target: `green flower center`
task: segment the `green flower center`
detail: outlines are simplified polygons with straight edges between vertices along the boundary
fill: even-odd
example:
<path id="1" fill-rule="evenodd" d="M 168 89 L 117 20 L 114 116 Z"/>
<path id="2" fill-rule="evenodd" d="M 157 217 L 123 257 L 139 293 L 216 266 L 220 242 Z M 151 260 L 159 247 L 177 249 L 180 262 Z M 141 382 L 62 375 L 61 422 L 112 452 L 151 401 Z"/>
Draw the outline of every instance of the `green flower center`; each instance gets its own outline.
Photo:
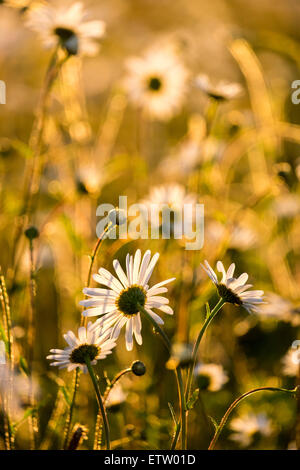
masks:
<path id="1" fill-rule="evenodd" d="M 243 302 L 242 301 L 237 294 L 236 294 L 230 289 L 223 284 L 218 284 L 217 287 L 218 292 L 221 298 L 223 298 L 226 302 L 231 303 L 237 305 L 242 305 Z"/>
<path id="2" fill-rule="evenodd" d="M 116 302 L 119 311 L 128 316 L 134 315 L 139 312 L 139 306 L 144 306 L 146 299 L 146 294 L 143 288 L 139 286 L 134 285 L 121 292 L 119 297 Z"/>
<path id="3" fill-rule="evenodd" d="M 76 35 L 73 30 L 66 28 L 62 27 L 58 27 L 54 29 L 54 33 L 63 41 L 66 41 L 70 39 L 74 36 L 76 36 Z"/>
<path id="4" fill-rule="evenodd" d="M 152 91 L 159 91 L 161 89 L 162 85 L 162 80 L 157 77 L 151 77 L 148 82 L 149 89 Z"/>
<path id="5" fill-rule="evenodd" d="M 101 350 L 101 348 L 93 344 L 83 344 L 73 350 L 70 356 L 70 362 L 78 364 L 85 364 L 85 360 L 87 356 L 89 358 L 91 362 L 98 356 Z"/>

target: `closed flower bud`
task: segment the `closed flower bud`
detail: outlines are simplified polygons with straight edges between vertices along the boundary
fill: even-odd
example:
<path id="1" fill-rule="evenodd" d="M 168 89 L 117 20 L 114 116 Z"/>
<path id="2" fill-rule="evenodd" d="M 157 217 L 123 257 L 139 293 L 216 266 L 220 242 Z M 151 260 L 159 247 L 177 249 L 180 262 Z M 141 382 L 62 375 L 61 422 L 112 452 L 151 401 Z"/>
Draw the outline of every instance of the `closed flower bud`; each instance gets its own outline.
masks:
<path id="1" fill-rule="evenodd" d="M 25 230 L 25 236 L 30 240 L 34 240 L 32 239 L 38 238 L 39 234 L 39 232 L 37 228 L 33 226 L 29 227 Z"/>
<path id="2" fill-rule="evenodd" d="M 146 367 L 144 363 L 140 361 L 134 361 L 131 366 L 131 369 L 133 373 L 137 376 L 141 376 L 145 374 L 146 372 Z"/>

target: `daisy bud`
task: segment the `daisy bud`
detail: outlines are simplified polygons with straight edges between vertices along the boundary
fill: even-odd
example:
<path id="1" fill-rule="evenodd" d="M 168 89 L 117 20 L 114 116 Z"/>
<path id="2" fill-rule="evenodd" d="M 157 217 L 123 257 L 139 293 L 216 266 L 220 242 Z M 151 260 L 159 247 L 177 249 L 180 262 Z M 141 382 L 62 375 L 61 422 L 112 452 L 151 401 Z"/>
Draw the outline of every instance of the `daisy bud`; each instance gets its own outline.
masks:
<path id="1" fill-rule="evenodd" d="M 25 230 L 25 236 L 30 240 L 34 240 L 32 239 L 38 238 L 39 234 L 39 232 L 37 228 L 33 226 L 29 227 Z"/>
<path id="2" fill-rule="evenodd" d="M 109 219 L 113 224 L 118 225 L 122 225 L 126 222 L 127 218 L 124 210 L 117 208 L 111 210 L 108 215 Z"/>
<path id="3" fill-rule="evenodd" d="M 137 376 L 141 376 L 145 374 L 146 372 L 146 368 L 145 364 L 141 361 L 134 361 L 131 366 L 131 369 L 133 373 Z"/>
<path id="4" fill-rule="evenodd" d="M 73 432 L 68 448 L 68 450 L 75 450 L 81 445 L 82 441 L 87 439 L 88 437 L 88 429 L 84 426 L 80 424 L 75 424 L 74 429 L 73 427 Z"/>

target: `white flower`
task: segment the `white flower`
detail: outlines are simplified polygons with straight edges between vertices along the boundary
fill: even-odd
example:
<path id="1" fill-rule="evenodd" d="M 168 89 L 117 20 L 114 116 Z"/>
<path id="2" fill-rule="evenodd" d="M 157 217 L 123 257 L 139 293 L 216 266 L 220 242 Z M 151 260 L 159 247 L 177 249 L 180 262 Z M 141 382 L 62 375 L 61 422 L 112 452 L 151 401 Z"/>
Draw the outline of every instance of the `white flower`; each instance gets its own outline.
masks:
<path id="1" fill-rule="evenodd" d="M 170 46 L 152 48 L 145 53 L 143 57 L 133 57 L 128 59 L 126 63 L 127 73 L 123 83 L 128 93 L 130 99 L 134 104 L 143 109 L 148 116 L 163 120 L 169 119 L 180 109 L 186 92 L 186 84 L 188 75 L 187 71 L 179 60 L 174 48 Z"/>
<path id="2" fill-rule="evenodd" d="M 9 364 L 0 363 L 0 397 L 6 397 L 8 408 L 10 413 L 10 417 L 13 421 L 18 422 L 23 418 L 26 411 L 31 405 L 31 395 L 38 399 L 40 391 L 38 384 L 34 376 L 28 377 L 23 374 L 18 373 L 12 370 Z"/>
<path id="3" fill-rule="evenodd" d="M 59 5 L 55 6 L 39 4 L 35 4 L 28 9 L 26 25 L 31 29 L 39 34 L 44 44 L 48 48 L 54 47 L 59 43 L 71 54 L 78 54 L 95 55 L 98 50 L 98 46 L 95 41 L 103 36 L 105 31 L 105 26 L 104 22 L 97 20 L 87 21 L 88 16 L 81 2 L 76 2 L 70 6 L 65 6 Z"/>
<path id="4" fill-rule="evenodd" d="M 300 354 L 299 349 L 294 348 L 290 348 L 282 360 L 282 371 L 284 375 L 292 377 L 297 377 L 300 372 Z"/>
<path id="5" fill-rule="evenodd" d="M 117 407 L 123 403 L 124 403 L 127 397 L 127 395 L 123 390 L 122 386 L 118 383 L 116 383 L 110 390 L 108 394 L 107 398 L 105 402 L 106 408 L 110 408 Z"/>
<path id="6" fill-rule="evenodd" d="M 151 309 L 157 309 L 167 314 L 173 315 L 173 310 L 168 304 L 169 300 L 160 294 L 167 292 L 166 284 L 174 280 L 174 278 L 163 281 L 149 288 L 148 283 L 159 256 L 158 252 L 151 258 L 151 253 L 148 249 L 141 259 L 141 251 L 137 250 L 134 256 L 127 255 L 126 260 L 126 275 L 117 259 L 112 262 L 118 278 L 114 277 L 110 272 L 103 268 L 98 269 L 99 274 L 94 274 L 93 279 L 98 283 L 108 288 L 84 288 L 83 293 L 92 298 L 80 301 L 80 304 L 86 307 L 92 307 L 82 313 L 86 316 L 103 316 L 94 324 L 105 329 L 113 326 L 111 334 L 113 339 L 119 336 L 122 327 L 126 325 L 126 346 L 127 350 L 132 350 L 133 346 L 133 335 L 140 346 L 142 342 L 141 330 L 142 326 L 140 314 L 141 307 L 145 309 L 152 318 L 159 324 L 164 324 L 163 320 Z"/>
<path id="7" fill-rule="evenodd" d="M 270 293 L 266 293 L 266 299 L 267 303 L 261 306 L 257 313 L 263 318 L 275 318 L 284 322 L 290 323 L 294 326 L 300 326 L 300 312 L 299 308 L 295 308 L 291 302 L 287 299 L 285 299 L 278 295 L 272 292 L 268 292 Z"/>
<path id="8" fill-rule="evenodd" d="M 242 88 L 240 84 L 234 83 L 228 83 L 224 81 L 220 81 L 219 83 L 213 84 L 210 80 L 208 76 L 204 74 L 201 74 L 196 77 L 195 81 L 195 85 L 209 96 L 215 99 L 220 101 L 232 99 L 238 97 L 242 92 Z"/>
<path id="9" fill-rule="evenodd" d="M 250 313 L 253 311 L 258 311 L 260 304 L 264 303 L 262 298 L 265 291 L 259 290 L 248 290 L 252 285 L 246 283 L 248 279 L 248 274 L 246 273 L 241 274 L 238 278 L 234 278 L 233 276 L 236 264 L 232 263 L 226 273 L 222 261 L 217 261 L 217 268 L 220 273 L 222 273 L 222 280 L 219 282 L 216 274 L 207 261 L 204 261 L 205 266 L 201 265 L 216 286 L 219 294 L 226 302 L 242 306 Z"/>
<path id="10" fill-rule="evenodd" d="M 151 216 L 151 226 L 157 228 L 163 223 L 163 230 L 166 234 L 171 233 L 170 228 L 172 228 L 174 235 L 178 234 L 178 238 L 182 238 L 183 231 L 183 221 L 191 226 L 197 200 L 195 194 L 187 193 L 184 186 L 179 184 L 171 183 L 167 184 L 155 186 L 151 189 L 147 198 L 142 201 L 148 209 L 148 215 Z M 173 218 L 169 218 L 170 211 L 174 216 Z"/>
<path id="11" fill-rule="evenodd" d="M 228 382 L 228 376 L 223 369 L 222 365 L 216 364 L 210 363 L 212 364 L 198 364 L 195 369 L 194 373 L 198 380 L 198 384 L 200 388 L 205 389 L 211 391 L 217 391 L 221 389 L 224 384 Z"/>
<path id="12" fill-rule="evenodd" d="M 50 365 L 59 367 L 59 369 L 66 368 L 69 372 L 79 367 L 83 372 L 87 372 L 87 370 L 85 358 L 88 357 L 92 365 L 96 364 L 98 360 L 104 359 L 107 355 L 111 354 L 112 350 L 116 345 L 115 340 L 110 338 L 110 331 L 109 329 L 104 332 L 96 326 L 89 321 L 87 327 L 82 326 L 78 328 L 78 337 L 71 331 L 69 331 L 63 336 L 68 345 L 64 350 L 58 349 L 50 349 L 51 355 L 47 356 L 47 359 L 54 360 Z"/>
<path id="13" fill-rule="evenodd" d="M 234 418 L 231 422 L 230 427 L 235 433 L 229 438 L 240 443 L 245 446 L 249 446 L 253 441 L 257 435 L 264 436 L 268 436 L 272 434 L 273 428 L 271 421 L 263 414 L 257 414 L 249 413 L 240 417 Z"/>

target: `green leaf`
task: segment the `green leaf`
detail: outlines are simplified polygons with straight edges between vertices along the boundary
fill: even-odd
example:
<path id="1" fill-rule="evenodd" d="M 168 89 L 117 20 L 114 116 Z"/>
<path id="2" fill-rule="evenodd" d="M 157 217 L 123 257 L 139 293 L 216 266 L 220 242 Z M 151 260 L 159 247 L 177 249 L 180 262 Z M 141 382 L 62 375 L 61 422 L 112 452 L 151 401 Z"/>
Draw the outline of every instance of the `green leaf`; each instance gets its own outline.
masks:
<path id="1" fill-rule="evenodd" d="M 199 397 L 199 389 L 195 389 L 193 393 L 188 401 L 186 406 L 187 410 L 192 410 Z"/>
<path id="2" fill-rule="evenodd" d="M 211 312 L 210 307 L 208 301 L 206 304 L 206 320 L 211 314 Z"/>
<path id="3" fill-rule="evenodd" d="M 67 403 L 70 408 L 71 404 L 71 401 L 69 395 L 69 394 L 66 387 L 65 386 L 61 386 L 60 388 Z"/>
<path id="4" fill-rule="evenodd" d="M 178 424 L 175 413 L 174 409 L 171 403 L 169 402 L 168 401 L 168 406 L 173 420 L 176 427 L 177 425 L 178 427 Z"/>
<path id="5" fill-rule="evenodd" d="M 213 417 L 209 416 L 208 416 L 212 423 L 214 427 L 215 431 L 217 430 L 219 426 L 217 422 Z"/>
<path id="6" fill-rule="evenodd" d="M 25 358 L 23 357 L 21 357 L 19 363 L 21 370 L 26 374 L 24 375 L 29 376 L 30 374 L 27 362 Z"/>

